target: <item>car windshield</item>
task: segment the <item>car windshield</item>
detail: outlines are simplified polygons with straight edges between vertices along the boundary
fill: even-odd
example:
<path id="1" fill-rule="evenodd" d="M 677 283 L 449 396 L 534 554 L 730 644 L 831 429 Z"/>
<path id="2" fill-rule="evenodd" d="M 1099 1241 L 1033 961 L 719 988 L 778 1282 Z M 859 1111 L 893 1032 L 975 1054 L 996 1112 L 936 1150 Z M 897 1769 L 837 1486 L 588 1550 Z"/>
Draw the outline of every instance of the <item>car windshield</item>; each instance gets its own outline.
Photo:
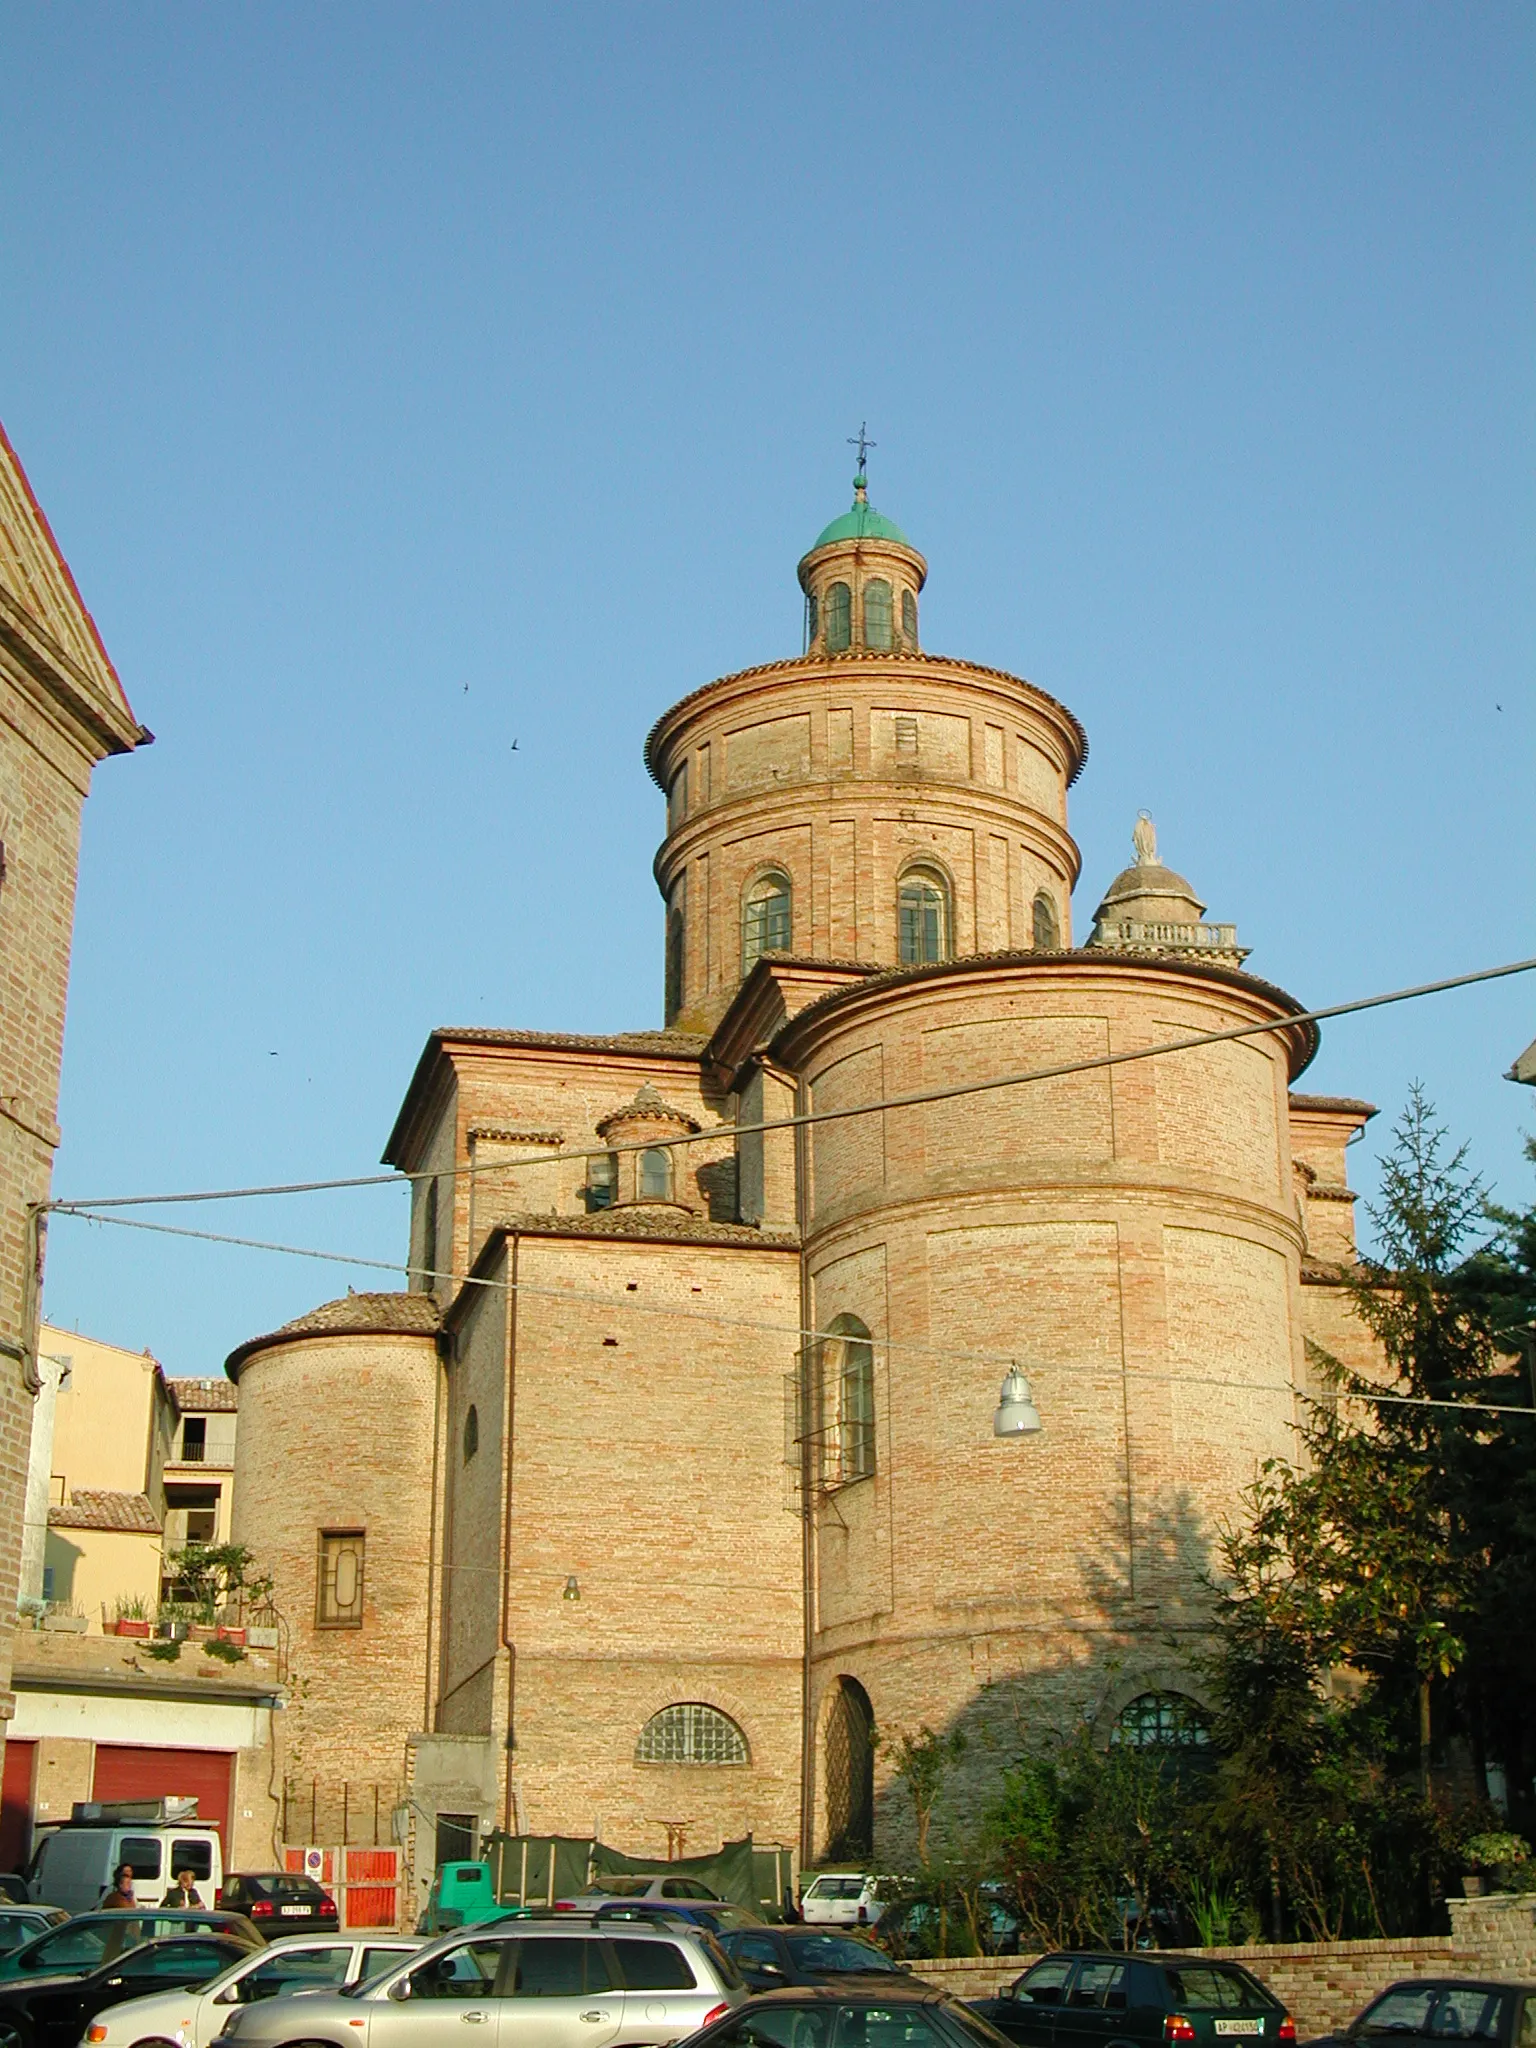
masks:
<path id="1" fill-rule="evenodd" d="M 152 1925 L 145 1917 L 124 1912 L 75 1921 L 42 1936 L 15 1957 L 13 1967 L 26 1974 L 58 1972 L 84 1974 L 148 1938 Z"/>
<path id="2" fill-rule="evenodd" d="M 848 1937 L 829 1934 L 800 1934 L 785 1937 L 796 1969 L 806 1973 L 895 1972 L 897 1967 L 892 1959 L 871 1946 Z"/>
<path id="3" fill-rule="evenodd" d="M 1471 1986 L 1449 1986 L 1441 1993 L 1430 2028 L 1431 2038 L 1448 2041 L 1495 2042 L 1501 2037 L 1508 1996 L 1489 1987 Z"/>
<path id="4" fill-rule="evenodd" d="M 1262 2010 L 1274 2002 L 1252 1979 L 1236 1969 L 1202 1965 L 1168 1969 L 1167 1974 L 1177 2005 L 1188 2011 L 1212 2012 Z"/>
<path id="5" fill-rule="evenodd" d="M 824 1877 L 816 1879 L 806 1895 L 817 1899 L 858 1900 L 864 1891 L 865 1879 L 858 1876 Z"/>

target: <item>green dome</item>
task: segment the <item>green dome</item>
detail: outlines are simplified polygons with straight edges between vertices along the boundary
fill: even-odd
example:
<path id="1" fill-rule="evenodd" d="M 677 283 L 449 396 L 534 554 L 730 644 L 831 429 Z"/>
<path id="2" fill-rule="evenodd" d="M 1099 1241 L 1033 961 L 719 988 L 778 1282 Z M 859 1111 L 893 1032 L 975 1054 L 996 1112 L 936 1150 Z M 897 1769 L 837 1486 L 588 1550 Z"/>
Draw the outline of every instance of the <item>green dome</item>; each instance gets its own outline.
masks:
<path id="1" fill-rule="evenodd" d="M 825 527 L 807 552 L 813 552 L 834 543 L 867 538 L 889 541 L 911 549 L 912 543 L 896 524 L 883 516 L 865 501 L 857 498 L 852 508 Z"/>

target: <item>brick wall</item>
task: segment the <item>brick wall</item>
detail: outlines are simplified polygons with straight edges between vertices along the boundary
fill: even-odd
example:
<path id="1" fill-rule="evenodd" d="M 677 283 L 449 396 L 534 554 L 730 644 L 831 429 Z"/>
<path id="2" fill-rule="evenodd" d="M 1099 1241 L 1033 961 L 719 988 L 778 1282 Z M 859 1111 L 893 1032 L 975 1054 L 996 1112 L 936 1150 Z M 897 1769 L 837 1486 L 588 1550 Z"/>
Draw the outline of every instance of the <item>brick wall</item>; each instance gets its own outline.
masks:
<path id="1" fill-rule="evenodd" d="M 1283 2000 L 1295 2020 L 1299 2040 L 1306 2042 L 1341 2027 L 1394 1979 L 1441 1975 L 1471 1975 L 1536 1984 L 1536 1896 L 1498 1896 L 1479 1900 L 1449 1902 L 1454 1932 L 1448 1937 L 1216 1948 L 1190 1952 L 1243 1964 Z M 995 1995 L 1039 1958 L 1028 1955 L 1002 1958 L 972 1958 L 917 1962 L 916 1973 L 962 1999 Z"/>

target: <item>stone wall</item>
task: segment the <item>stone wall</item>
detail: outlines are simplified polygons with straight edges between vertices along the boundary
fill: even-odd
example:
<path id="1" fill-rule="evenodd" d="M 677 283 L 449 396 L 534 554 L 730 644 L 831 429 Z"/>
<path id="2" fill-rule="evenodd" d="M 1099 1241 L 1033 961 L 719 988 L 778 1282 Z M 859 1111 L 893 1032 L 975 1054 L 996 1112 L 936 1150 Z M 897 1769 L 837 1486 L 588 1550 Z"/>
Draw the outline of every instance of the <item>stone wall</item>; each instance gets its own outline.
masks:
<path id="1" fill-rule="evenodd" d="M 1189 1952 L 1243 1964 L 1285 2002 L 1295 2021 L 1299 2041 L 1306 2042 L 1342 2027 L 1378 1992 L 1395 1979 L 1435 1975 L 1467 1975 L 1536 1984 L 1536 1895 L 1500 1895 L 1489 1898 L 1448 1902 L 1454 1931 L 1450 1936 L 1213 1948 Z M 916 1974 L 961 1998 L 992 1997 L 1039 1958 L 1033 1955 L 916 1962 Z"/>

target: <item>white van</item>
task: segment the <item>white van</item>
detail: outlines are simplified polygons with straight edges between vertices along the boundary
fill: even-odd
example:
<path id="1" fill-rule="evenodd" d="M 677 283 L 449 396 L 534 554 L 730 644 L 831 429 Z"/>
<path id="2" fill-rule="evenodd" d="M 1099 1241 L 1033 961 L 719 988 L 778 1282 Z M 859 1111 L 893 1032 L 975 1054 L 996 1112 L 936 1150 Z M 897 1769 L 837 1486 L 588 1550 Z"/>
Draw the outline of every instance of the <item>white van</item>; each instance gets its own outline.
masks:
<path id="1" fill-rule="evenodd" d="M 27 1873 L 28 1897 L 76 1913 L 93 1910 L 112 1885 L 115 1871 L 122 1864 L 132 1865 L 135 1905 L 157 1906 L 181 1869 L 191 1869 L 203 1904 L 212 1909 L 224 1877 L 219 1830 L 197 1821 L 195 1799 L 125 1803 L 128 1807 L 91 1803 L 76 1804 L 73 1818 L 40 1831 Z"/>
<path id="2" fill-rule="evenodd" d="M 884 1910 L 884 1902 L 878 1897 L 878 1878 L 866 1873 L 821 1873 L 803 1885 L 800 1902 L 802 1919 L 808 1925 L 869 1926 L 877 1924 Z"/>

